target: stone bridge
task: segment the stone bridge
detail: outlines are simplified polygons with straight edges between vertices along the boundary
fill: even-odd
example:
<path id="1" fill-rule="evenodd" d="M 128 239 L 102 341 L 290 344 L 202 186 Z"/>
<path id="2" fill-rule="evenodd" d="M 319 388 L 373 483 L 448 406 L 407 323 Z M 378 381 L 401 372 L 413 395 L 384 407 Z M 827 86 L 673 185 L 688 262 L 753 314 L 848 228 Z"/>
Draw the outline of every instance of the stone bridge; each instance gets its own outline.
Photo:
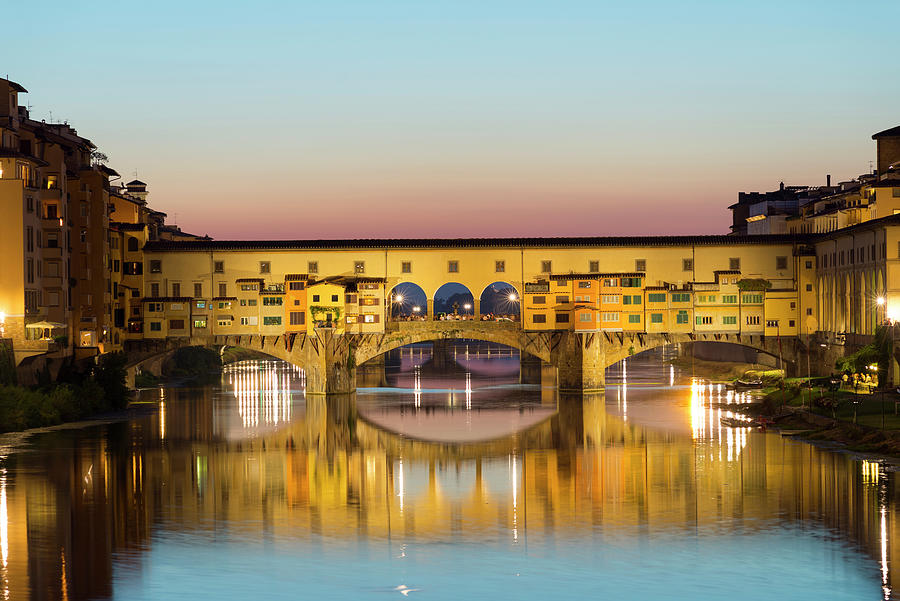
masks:
<path id="1" fill-rule="evenodd" d="M 780 338 L 751 335 L 704 333 L 655 334 L 612 332 L 576 332 L 568 331 L 534 332 L 522 330 L 518 322 L 473 321 L 389 322 L 384 333 L 337 335 L 330 329 L 317 329 L 314 336 L 302 333 L 272 336 L 246 335 L 194 337 L 172 340 L 157 353 L 131 365 L 134 370 L 163 353 L 170 353 L 173 346 L 241 347 L 264 353 L 304 368 L 307 394 L 344 394 L 356 390 L 356 367 L 373 358 L 405 345 L 421 342 L 455 339 L 471 339 L 508 345 L 558 368 L 557 380 L 561 392 L 603 391 L 605 384 L 604 372 L 607 367 L 635 354 L 665 345 L 700 341 L 729 343 L 747 347 L 781 358 L 789 371 L 794 370 L 808 352 L 803 340 L 796 337 Z"/>

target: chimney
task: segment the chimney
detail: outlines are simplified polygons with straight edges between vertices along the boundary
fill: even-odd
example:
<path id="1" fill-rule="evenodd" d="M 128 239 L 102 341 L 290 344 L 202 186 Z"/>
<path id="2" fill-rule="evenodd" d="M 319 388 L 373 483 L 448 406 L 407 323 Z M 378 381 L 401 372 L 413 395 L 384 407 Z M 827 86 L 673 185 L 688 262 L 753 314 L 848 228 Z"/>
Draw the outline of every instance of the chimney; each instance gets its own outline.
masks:
<path id="1" fill-rule="evenodd" d="M 785 186 L 783 181 L 781 182 L 780 183 L 780 191 L 784 191 Z"/>
<path id="2" fill-rule="evenodd" d="M 828 174 L 826 176 L 826 187 L 830 187 L 831 185 L 831 176 L 832 175 Z"/>

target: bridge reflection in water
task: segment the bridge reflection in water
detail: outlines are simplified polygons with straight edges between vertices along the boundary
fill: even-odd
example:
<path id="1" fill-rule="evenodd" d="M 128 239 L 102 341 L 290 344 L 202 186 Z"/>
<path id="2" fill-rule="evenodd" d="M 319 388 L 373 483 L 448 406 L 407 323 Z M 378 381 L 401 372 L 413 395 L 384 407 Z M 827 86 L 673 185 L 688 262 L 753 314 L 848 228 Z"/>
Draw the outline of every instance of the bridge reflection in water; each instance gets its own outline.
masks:
<path id="1" fill-rule="evenodd" d="M 344 397 L 304 397 L 300 373 L 283 363 L 244 363 L 227 370 L 221 388 L 164 390 L 158 412 L 132 421 L 45 433 L 0 450 L 0 596 L 5 599 L 86 599 L 126 593 L 147 578 L 160 587 L 159 574 L 149 567 L 184 545 L 250 544 L 264 539 L 280 546 L 397 544 L 401 554 L 413 543 L 524 545 L 539 555 L 565 541 L 567 545 L 595 545 L 597 536 L 615 550 L 619 540 L 634 540 L 651 549 L 656 538 L 689 537 L 696 545 L 706 536 L 734 537 L 734 549 L 746 535 L 799 531 L 839 540 L 818 578 L 828 586 L 842 586 L 852 568 L 835 572 L 845 554 L 861 557 L 859 571 L 887 598 L 897 583 L 890 563 L 897 549 L 895 478 L 880 466 L 770 434 L 720 426 L 728 406 L 748 399 L 718 387 L 683 378 L 666 366 L 631 362 L 608 376 L 608 394 L 557 398 L 540 385 L 520 386 L 514 376 L 488 379 L 474 375 L 478 369 L 504 371 L 502 363 L 475 365 L 465 360 L 434 370 L 429 360 L 406 356 L 388 364 L 387 388 Z M 780 564 L 798 561 L 797 544 L 787 544 Z M 198 572 L 221 573 L 221 565 L 198 564 Z M 464 443 L 439 429 L 442 422 Z"/>

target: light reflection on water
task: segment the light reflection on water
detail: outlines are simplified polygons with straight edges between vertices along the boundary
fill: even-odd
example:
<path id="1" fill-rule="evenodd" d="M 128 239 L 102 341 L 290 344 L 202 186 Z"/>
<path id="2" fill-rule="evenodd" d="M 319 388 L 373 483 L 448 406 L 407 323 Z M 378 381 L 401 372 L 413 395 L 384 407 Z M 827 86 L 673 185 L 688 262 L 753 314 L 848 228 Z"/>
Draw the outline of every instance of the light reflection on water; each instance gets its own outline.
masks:
<path id="1" fill-rule="evenodd" d="M 126 422 L 41 434 L 5 449 L 0 458 L 0 590 L 10 599 L 306 598 L 411 597 L 448 599 L 494 597 L 728 598 L 835 599 L 890 598 L 894 586 L 891 559 L 897 547 L 894 476 L 878 462 L 856 460 L 754 429 L 723 427 L 721 417 L 739 417 L 728 406 L 748 402 L 747 396 L 683 375 L 657 357 L 631 359 L 609 371 L 607 395 L 562 399 L 540 382 L 519 384 L 518 357 L 451 349 L 433 358 L 425 347 L 389 359 L 385 371 L 365 376 L 373 386 L 347 398 L 304 397 L 301 372 L 280 362 L 247 362 L 228 368 L 220 388 L 160 390 L 158 412 Z"/>

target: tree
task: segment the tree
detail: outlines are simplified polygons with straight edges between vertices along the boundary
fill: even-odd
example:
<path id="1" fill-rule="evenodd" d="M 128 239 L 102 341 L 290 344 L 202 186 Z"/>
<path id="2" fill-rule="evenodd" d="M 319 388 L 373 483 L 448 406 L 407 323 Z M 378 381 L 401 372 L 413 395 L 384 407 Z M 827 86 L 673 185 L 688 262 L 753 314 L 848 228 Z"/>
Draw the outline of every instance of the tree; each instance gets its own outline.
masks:
<path id="1" fill-rule="evenodd" d="M 91 160 L 91 164 L 94 166 L 106 165 L 109 159 L 107 155 L 96 149 L 92 151 L 90 156 Z"/>

